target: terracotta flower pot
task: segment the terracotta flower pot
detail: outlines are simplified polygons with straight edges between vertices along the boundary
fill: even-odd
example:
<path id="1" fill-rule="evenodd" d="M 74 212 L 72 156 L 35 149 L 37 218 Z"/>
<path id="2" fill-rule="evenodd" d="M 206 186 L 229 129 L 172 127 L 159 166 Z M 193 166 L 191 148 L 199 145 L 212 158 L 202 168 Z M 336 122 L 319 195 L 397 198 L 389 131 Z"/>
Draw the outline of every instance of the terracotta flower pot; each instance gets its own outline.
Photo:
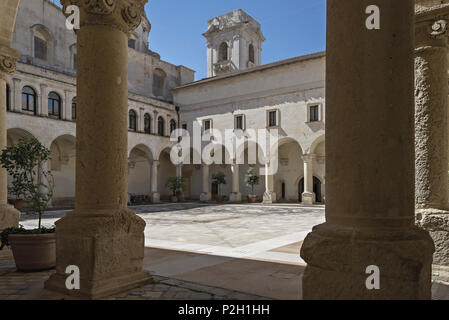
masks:
<path id="1" fill-rule="evenodd" d="M 251 203 L 256 203 L 257 199 L 257 197 L 255 196 L 248 196 L 248 202 Z"/>
<path id="2" fill-rule="evenodd" d="M 52 269 L 56 266 L 56 233 L 50 234 L 10 234 L 8 239 L 10 243 L 16 266 L 19 271 L 36 271 Z"/>

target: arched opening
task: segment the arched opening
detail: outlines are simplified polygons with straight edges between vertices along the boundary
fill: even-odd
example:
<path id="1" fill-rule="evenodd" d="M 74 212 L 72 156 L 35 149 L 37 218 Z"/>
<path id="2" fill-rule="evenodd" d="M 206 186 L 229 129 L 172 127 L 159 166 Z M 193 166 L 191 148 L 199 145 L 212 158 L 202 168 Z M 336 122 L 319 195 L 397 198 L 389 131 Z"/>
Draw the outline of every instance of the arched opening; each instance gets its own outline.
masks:
<path id="1" fill-rule="evenodd" d="M 36 114 L 37 106 L 37 97 L 36 93 L 34 89 L 28 86 L 24 86 L 22 90 L 22 111 L 29 113 Z"/>
<path id="2" fill-rule="evenodd" d="M 219 48 L 219 61 L 227 61 L 228 59 L 228 44 L 225 42 L 221 43 L 221 44 Z"/>
<path id="3" fill-rule="evenodd" d="M 137 130 L 137 116 L 135 111 L 134 110 L 130 110 L 129 113 L 129 131 L 136 132 Z"/>
<path id="4" fill-rule="evenodd" d="M 152 152 L 147 146 L 140 144 L 131 149 L 128 160 L 128 187 L 129 201 L 131 205 L 146 204 L 151 202 L 151 167 L 153 159 Z"/>
<path id="5" fill-rule="evenodd" d="M 48 96 L 48 116 L 56 119 L 60 119 L 61 117 L 61 100 L 60 96 L 56 93 L 54 92 L 50 92 Z"/>
<path id="6" fill-rule="evenodd" d="M 152 120 L 150 114 L 146 113 L 144 116 L 144 132 L 147 134 L 151 134 L 151 122 Z"/>
<path id="7" fill-rule="evenodd" d="M 249 62 L 254 63 L 255 63 L 255 55 L 254 48 L 253 44 L 250 44 L 249 47 Z"/>
<path id="8" fill-rule="evenodd" d="M 165 148 L 161 153 L 159 157 L 159 163 L 160 165 L 158 171 L 158 190 L 160 194 L 161 200 L 168 201 L 172 195 L 172 192 L 166 187 L 166 183 L 169 177 L 176 177 L 176 166 L 171 162 L 170 154 L 171 148 Z"/>
<path id="9" fill-rule="evenodd" d="M 160 116 L 158 119 L 158 131 L 157 131 L 159 136 L 165 136 L 165 122 L 164 118 Z"/>
<path id="10" fill-rule="evenodd" d="M 75 179 L 76 157 L 76 140 L 74 136 L 68 135 L 64 135 L 55 139 L 50 146 L 51 154 L 51 159 L 48 168 L 52 172 L 55 183 L 54 195 L 52 201 L 52 207 L 62 207 L 73 206 L 75 201 Z"/>

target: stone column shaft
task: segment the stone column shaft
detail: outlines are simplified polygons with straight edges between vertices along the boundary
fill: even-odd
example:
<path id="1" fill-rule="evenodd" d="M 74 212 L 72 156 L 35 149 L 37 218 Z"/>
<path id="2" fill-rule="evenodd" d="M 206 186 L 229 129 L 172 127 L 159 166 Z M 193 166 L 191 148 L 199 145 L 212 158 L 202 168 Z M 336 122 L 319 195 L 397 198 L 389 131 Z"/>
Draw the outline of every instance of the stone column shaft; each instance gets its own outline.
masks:
<path id="1" fill-rule="evenodd" d="M 278 200 L 276 198 L 276 194 L 274 191 L 274 175 L 270 175 L 270 163 L 266 163 L 265 166 L 265 192 L 263 196 L 263 203 L 268 204 L 274 203 Z"/>
<path id="2" fill-rule="evenodd" d="M 210 186 L 209 178 L 210 166 L 205 164 L 204 164 L 202 166 L 202 192 L 200 196 L 200 201 L 206 202 L 211 201 L 211 197 Z"/>
<path id="3" fill-rule="evenodd" d="M 311 155 L 307 155 L 303 157 L 304 167 L 304 192 L 302 196 L 302 200 L 303 204 L 310 205 L 314 204 L 316 201 L 316 196 L 313 189 L 313 156 Z"/>
<path id="4" fill-rule="evenodd" d="M 370 15 L 365 13 L 370 2 L 359 0 L 327 0 L 326 97 L 326 180 L 327 194 L 326 223 L 315 227 L 305 240 L 301 250 L 301 256 L 308 264 L 303 279 L 303 299 L 431 299 L 431 266 L 434 247 L 430 235 L 414 225 L 414 65 L 413 60 L 414 38 L 414 0 L 377 0 L 376 4 L 380 11 L 380 29 L 370 29 L 365 26 Z M 379 267 L 380 286 L 379 290 L 369 290 L 367 285 L 369 265 Z"/>
<path id="5" fill-rule="evenodd" d="M 415 59 L 415 155 L 415 168 L 416 172 L 415 185 L 416 189 L 415 198 L 417 224 L 429 231 L 435 242 L 436 250 L 434 257 L 434 264 L 449 266 L 449 227 L 448 194 L 449 185 L 448 176 L 448 93 L 448 39 L 449 5 L 444 6 L 438 6 L 428 9 L 425 14 L 418 12 L 416 16 Z"/>
<path id="6" fill-rule="evenodd" d="M 151 183 L 152 197 L 152 201 L 153 203 L 157 203 L 160 202 L 160 195 L 158 191 L 158 170 L 160 163 L 158 160 L 154 160 L 152 166 Z"/>
<path id="7" fill-rule="evenodd" d="M 233 202 L 241 202 L 242 198 L 242 196 L 240 192 L 240 185 L 239 164 L 234 164 L 231 166 L 232 172 L 232 191 L 230 195 L 230 201 Z"/>
<path id="8" fill-rule="evenodd" d="M 80 9 L 81 28 L 77 31 L 77 108 L 76 193 L 75 210 L 56 222 L 57 248 L 57 263 L 56 272 L 45 284 L 47 289 L 91 299 L 100 298 L 135 287 L 149 280 L 151 276 L 143 268 L 145 222 L 127 207 L 128 139 L 128 51 L 127 44 L 129 33 L 140 24 L 145 0 L 118 0 L 100 1 L 62 0 L 64 13 L 68 5 L 77 5 Z M 65 272 L 68 265 L 77 265 L 80 270 L 80 290 L 67 290 L 65 283 L 67 276 Z"/>
<path id="9" fill-rule="evenodd" d="M 15 72 L 16 68 L 16 61 L 20 53 L 8 47 L 0 45 L 0 153 L 7 145 L 7 137 L 6 120 L 7 116 L 6 105 L 6 85 L 7 75 Z M 7 171 L 0 166 L 0 231 L 9 227 L 17 227 L 19 222 L 20 213 L 10 205 L 8 205 L 7 198 L 8 193 L 7 190 Z"/>

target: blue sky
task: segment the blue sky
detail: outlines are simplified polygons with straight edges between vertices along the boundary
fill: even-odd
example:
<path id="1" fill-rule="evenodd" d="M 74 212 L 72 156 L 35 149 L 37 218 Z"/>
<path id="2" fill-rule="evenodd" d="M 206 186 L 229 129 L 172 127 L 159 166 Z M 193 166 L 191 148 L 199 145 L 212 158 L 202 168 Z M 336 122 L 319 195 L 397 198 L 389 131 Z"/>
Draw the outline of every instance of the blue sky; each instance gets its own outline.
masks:
<path id="1" fill-rule="evenodd" d="M 262 59 L 263 64 L 323 50 L 325 49 L 325 0 L 280 0 L 276 1 L 246 0 L 226 0 L 222 1 L 212 0 L 150 0 L 146 7 L 146 11 L 152 25 L 149 41 L 150 49 L 160 54 L 163 60 L 178 65 L 184 65 L 197 71 L 196 80 L 206 77 L 206 41 L 202 34 L 207 30 L 207 21 L 216 16 L 227 13 L 236 9 L 242 9 L 262 24 L 262 31 L 267 39 L 263 44 Z"/>

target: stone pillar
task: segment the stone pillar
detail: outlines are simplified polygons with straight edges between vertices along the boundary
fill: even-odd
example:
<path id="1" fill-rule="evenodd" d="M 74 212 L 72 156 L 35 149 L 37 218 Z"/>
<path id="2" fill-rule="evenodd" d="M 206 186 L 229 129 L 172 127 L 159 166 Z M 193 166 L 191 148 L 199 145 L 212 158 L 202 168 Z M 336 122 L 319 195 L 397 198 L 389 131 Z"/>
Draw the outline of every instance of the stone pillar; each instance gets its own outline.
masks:
<path id="1" fill-rule="evenodd" d="M 430 233 L 435 243 L 436 250 L 434 256 L 434 264 L 449 266 L 449 232 L 448 191 L 449 186 L 448 175 L 448 142 L 447 138 L 448 126 L 448 38 L 449 6 L 443 7 L 439 6 L 423 14 L 417 13 L 416 17 L 415 58 L 416 87 L 415 96 L 415 151 L 416 155 L 415 164 L 416 175 L 415 180 L 416 191 L 415 198 L 417 223 Z"/>
<path id="2" fill-rule="evenodd" d="M 7 75 L 15 72 L 16 68 L 16 61 L 20 53 L 8 47 L 0 45 L 0 153 L 7 145 L 7 138 L 6 119 L 7 115 L 6 108 L 6 85 Z M 13 207 L 8 204 L 7 199 L 7 174 L 6 170 L 0 167 L 0 231 L 9 227 L 17 227 L 19 223 L 20 213 Z"/>
<path id="3" fill-rule="evenodd" d="M 158 160 L 154 160 L 152 166 L 151 182 L 152 198 L 152 202 L 155 203 L 159 203 L 160 201 L 160 195 L 158 191 L 158 170 L 160 163 Z"/>
<path id="4" fill-rule="evenodd" d="M 200 201 L 204 202 L 208 202 L 211 201 L 212 195 L 211 197 L 210 187 L 209 174 L 210 170 L 210 166 L 206 164 L 202 164 L 202 192 L 200 196 Z"/>
<path id="5" fill-rule="evenodd" d="M 72 112 L 71 108 L 72 104 L 72 99 L 69 97 L 71 96 L 70 93 L 72 93 L 68 90 L 64 90 L 65 96 L 63 107 L 63 114 L 61 118 L 65 120 L 71 121 L 72 119 Z"/>
<path id="6" fill-rule="evenodd" d="M 78 107 L 76 167 L 76 199 L 75 210 L 56 222 L 57 238 L 57 263 L 56 272 L 44 285 L 48 289 L 84 298 L 96 299 L 136 287 L 151 279 L 149 273 L 143 269 L 145 222 L 127 207 L 128 94 L 128 49 L 127 44 L 129 32 L 140 24 L 145 0 L 117 0 L 89 2 L 77 0 L 62 1 L 64 13 L 67 5 L 74 4 L 80 8 L 81 27 L 77 32 L 77 52 L 78 56 L 77 81 L 77 95 Z M 67 277 L 66 268 L 70 265 L 77 265 L 80 271 L 80 290 L 67 290 L 65 283 Z"/>
<path id="7" fill-rule="evenodd" d="M 305 155 L 303 156 L 304 168 L 304 191 L 302 195 L 302 203 L 306 205 L 311 205 L 315 204 L 316 200 L 316 196 L 313 189 L 313 155 L 308 154 L 310 155 Z"/>
<path id="8" fill-rule="evenodd" d="M 240 184 L 239 169 L 239 165 L 237 164 L 232 164 L 231 168 L 232 172 L 232 191 L 230 195 L 230 201 L 233 202 L 241 202 L 242 200 L 242 195 L 240 192 L 239 188 Z"/>
<path id="9" fill-rule="evenodd" d="M 47 90 L 48 86 L 45 84 L 40 84 L 40 92 L 38 104 L 38 108 L 37 114 L 40 116 L 48 117 L 48 94 Z"/>
<path id="10" fill-rule="evenodd" d="M 327 193 L 326 222 L 314 228 L 305 240 L 301 250 L 301 256 L 308 264 L 303 277 L 303 299 L 431 299 L 431 267 L 434 248 L 432 240 L 427 232 L 414 225 L 414 71 L 413 60 L 414 38 L 414 0 L 377 0 L 381 16 L 380 30 L 370 30 L 365 26 L 367 1 L 357 0 L 327 0 L 326 102 L 326 175 Z M 367 283 L 372 284 L 369 275 L 379 276 L 380 289 L 368 290 Z M 370 271 L 369 266 L 377 266 L 380 273 Z"/>
<path id="11" fill-rule="evenodd" d="M 12 102 L 11 111 L 17 112 L 21 112 L 22 111 L 22 107 L 21 92 L 22 92 L 21 79 L 15 78 L 13 78 L 13 91 L 11 95 L 12 99 Z"/>
<path id="12" fill-rule="evenodd" d="M 268 204 L 277 203 L 276 194 L 274 191 L 274 175 L 270 175 L 269 172 L 270 164 L 268 163 L 266 164 L 265 165 L 265 191 L 263 197 L 263 202 L 264 204 Z"/>

